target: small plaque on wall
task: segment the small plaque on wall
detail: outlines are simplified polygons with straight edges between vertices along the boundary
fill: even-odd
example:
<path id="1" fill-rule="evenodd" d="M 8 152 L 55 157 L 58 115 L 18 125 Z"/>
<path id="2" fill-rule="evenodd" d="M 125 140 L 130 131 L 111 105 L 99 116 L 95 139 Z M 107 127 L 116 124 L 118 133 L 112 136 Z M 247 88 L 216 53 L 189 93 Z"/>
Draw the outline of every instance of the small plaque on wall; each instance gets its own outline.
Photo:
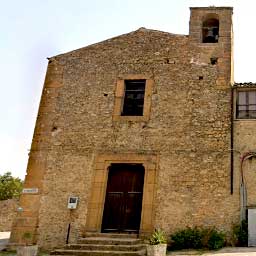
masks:
<path id="1" fill-rule="evenodd" d="M 24 188 L 22 191 L 23 194 L 34 194 L 38 193 L 38 188 Z"/>

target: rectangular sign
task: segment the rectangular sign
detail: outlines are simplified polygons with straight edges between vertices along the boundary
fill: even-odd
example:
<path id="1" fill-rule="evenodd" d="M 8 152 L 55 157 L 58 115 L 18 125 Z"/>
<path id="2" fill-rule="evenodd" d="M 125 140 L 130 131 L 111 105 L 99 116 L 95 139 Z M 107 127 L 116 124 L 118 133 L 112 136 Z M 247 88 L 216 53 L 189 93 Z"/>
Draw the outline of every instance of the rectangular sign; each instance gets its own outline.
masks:
<path id="1" fill-rule="evenodd" d="M 79 197 L 76 197 L 70 196 L 68 200 L 68 209 L 76 209 L 77 208 L 78 198 Z"/>
<path id="2" fill-rule="evenodd" d="M 38 193 L 38 188 L 24 188 L 22 191 L 23 194 L 33 194 Z"/>

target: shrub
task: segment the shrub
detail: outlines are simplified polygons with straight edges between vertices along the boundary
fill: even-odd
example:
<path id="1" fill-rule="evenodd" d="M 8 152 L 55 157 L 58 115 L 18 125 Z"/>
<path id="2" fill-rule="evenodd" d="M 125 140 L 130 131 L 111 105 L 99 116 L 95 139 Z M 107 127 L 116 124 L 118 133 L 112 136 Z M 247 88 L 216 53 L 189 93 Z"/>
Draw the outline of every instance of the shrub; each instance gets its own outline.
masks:
<path id="1" fill-rule="evenodd" d="M 13 177 L 10 172 L 6 172 L 5 174 L 1 175 L 0 176 L 0 200 L 5 200 L 15 198 L 19 198 L 20 195 L 22 190 L 22 181 L 18 178 Z"/>
<path id="2" fill-rule="evenodd" d="M 172 242 L 173 240 L 172 247 L 175 249 L 180 249 L 197 248 L 201 248 L 202 246 L 201 242 L 202 240 L 202 236 L 201 231 L 197 228 L 191 229 L 193 228 L 186 228 L 186 229 L 179 231 L 171 235 Z"/>
<path id="3" fill-rule="evenodd" d="M 234 241 L 236 246 L 248 246 L 248 224 L 247 220 L 243 220 L 240 224 L 234 226 L 233 229 L 233 237 L 235 241 Z"/>
<path id="4" fill-rule="evenodd" d="M 26 246 L 32 244 L 32 234 L 30 232 L 26 232 L 22 234 L 24 235 L 22 237 L 25 242 Z"/>
<path id="5" fill-rule="evenodd" d="M 226 238 L 224 233 L 216 230 L 215 229 L 211 229 L 209 233 L 208 239 L 207 246 L 208 249 L 213 250 L 219 249 L 223 247 L 224 247 Z"/>
<path id="6" fill-rule="evenodd" d="M 172 244 L 171 247 L 173 249 L 199 249 L 206 248 L 212 250 L 222 248 L 225 244 L 225 234 L 213 228 L 211 229 L 206 229 L 200 228 L 194 227 L 196 228 L 187 228 L 183 230 L 181 230 L 171 235 Z"/>
<path id="7" fill-rule="evenodd" d="M 151 245 L 166 244 L 167 242 L 167 240 L 165 234 L 162 230 L 158 229 L 156 229 L 154 233 L 151 236 L 149 240 L 149 244 Z"/>

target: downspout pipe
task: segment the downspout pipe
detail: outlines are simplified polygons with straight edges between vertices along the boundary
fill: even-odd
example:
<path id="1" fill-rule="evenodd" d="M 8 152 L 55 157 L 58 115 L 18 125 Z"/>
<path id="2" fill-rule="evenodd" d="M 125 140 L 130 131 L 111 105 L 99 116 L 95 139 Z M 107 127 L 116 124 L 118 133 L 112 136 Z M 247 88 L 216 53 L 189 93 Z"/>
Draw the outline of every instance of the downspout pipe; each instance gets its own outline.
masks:
<path id="1" fill-rule="evenodd" d="M 234 128 L 233 124 L 234 120 L 234 104 L 233 106 L 234 101 L 233 97 L 234 97 L 233 87 L 231 87 L 231 107 L 230 128 L 230 146 L 231 148 L 230 155 L 231 153 L 230 158 L 230 192 L 231 196 L 233 193 L 233 189 L 234 171 L 234 152 L 233 147 L 234 149 Z"/>

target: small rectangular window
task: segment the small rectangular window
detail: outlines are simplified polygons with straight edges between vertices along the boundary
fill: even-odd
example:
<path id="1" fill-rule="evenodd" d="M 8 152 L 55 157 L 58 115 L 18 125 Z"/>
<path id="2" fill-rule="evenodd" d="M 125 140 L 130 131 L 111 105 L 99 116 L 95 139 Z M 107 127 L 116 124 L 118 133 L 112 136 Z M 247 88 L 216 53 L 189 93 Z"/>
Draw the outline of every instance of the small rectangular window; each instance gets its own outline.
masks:
<path id="1" fill-rule="evenodd" d="M 124 89 L 124 95 L 123 108 L 121 114 L 123 116 L 143 116 L 144 100 L 145 90 L 146 80 L 144 79 L 141 79 L 137 80 L 125 80 L 124 83 L 125 88 Z"/>
<path id="2" fill-rule="evenodd" d="M 256 119 L 256 91 L 238 91 L 237 96 L 236 113 L 236 117 L 240 119 Z"/>
<path id="3" fill-rule="evenodd" d="M 146 74 L 127 74 L 125 75 L 123 74 L 118 77 L 116 85 L 115 94 L 115 99 L 113 111 L 113 121 L 125 121 L 144 122 L 150 119 L 151 106 L 153 89 L 154 82 L 150 75 Z"/>

